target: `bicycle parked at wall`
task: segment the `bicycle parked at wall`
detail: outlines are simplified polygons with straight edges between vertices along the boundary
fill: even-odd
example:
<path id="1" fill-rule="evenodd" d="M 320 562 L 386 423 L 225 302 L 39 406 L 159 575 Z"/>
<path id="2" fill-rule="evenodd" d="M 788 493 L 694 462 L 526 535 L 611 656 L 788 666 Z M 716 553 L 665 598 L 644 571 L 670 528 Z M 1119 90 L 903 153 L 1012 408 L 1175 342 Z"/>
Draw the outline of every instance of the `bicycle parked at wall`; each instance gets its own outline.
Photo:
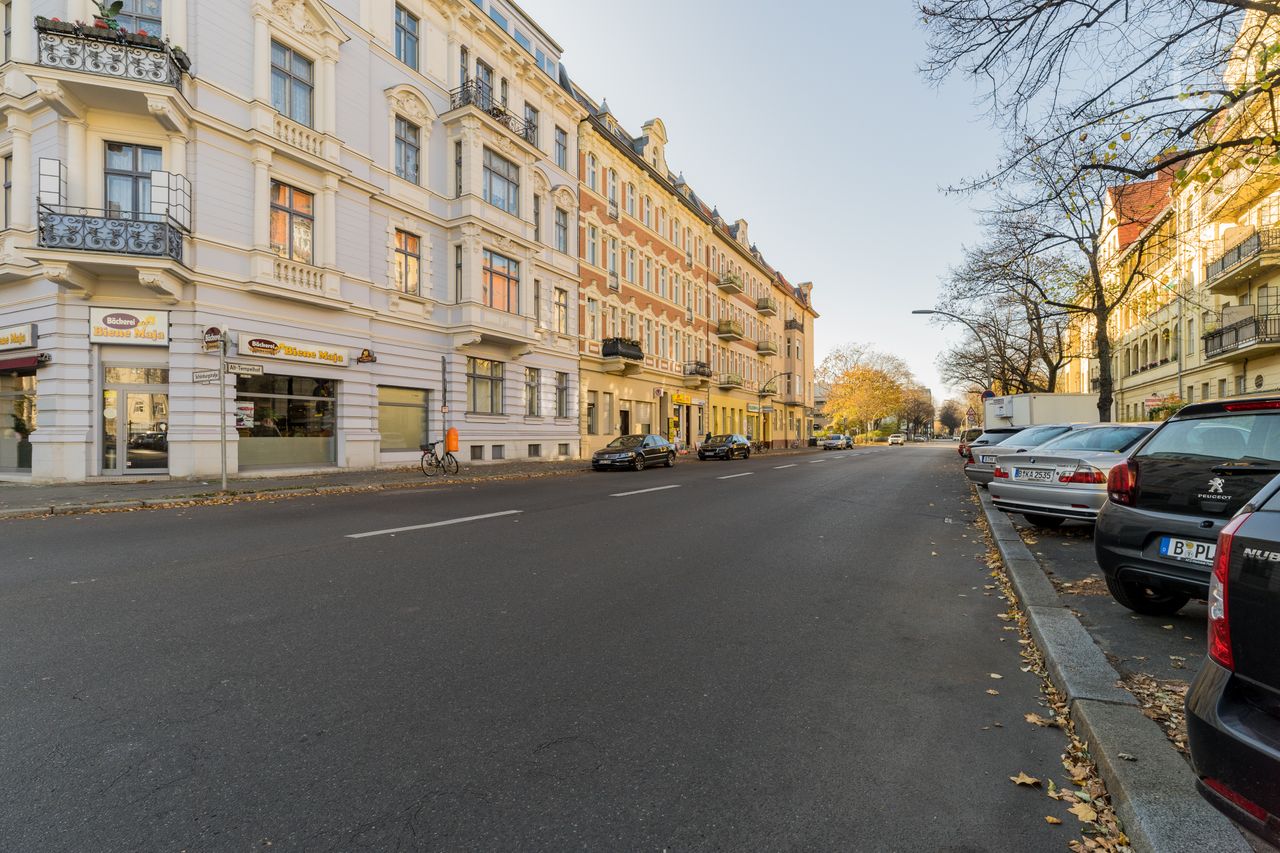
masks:
<path id="1" fill-rule="evenodd" d="M 759 453 L 767 452 L 770 448 L 771 442 L 765 441 L 752 441 L 751 446 L 752 452 Z"/>
<path id="2" fill-rule="evenodd" d="M 431 476 L 438 471 L 446 475 L 458 474 L 460 466 L 452 452 L 445 451 L 442 456 L 437 449 L 442 442 L 438 440 L 419 446 L 422 451 L 421 466 L 424 476 Z"/>

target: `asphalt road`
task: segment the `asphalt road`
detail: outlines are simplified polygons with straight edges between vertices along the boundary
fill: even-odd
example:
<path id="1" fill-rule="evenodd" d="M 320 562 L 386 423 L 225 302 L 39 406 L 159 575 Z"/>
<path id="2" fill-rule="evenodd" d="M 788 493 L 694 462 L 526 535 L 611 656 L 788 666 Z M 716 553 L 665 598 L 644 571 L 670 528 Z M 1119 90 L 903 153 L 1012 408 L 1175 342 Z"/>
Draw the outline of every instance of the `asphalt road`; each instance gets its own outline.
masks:
<path id="1" fill-rule="evenodd" d="M 1022 722 L 1039 704 L 1038 681 L 1019 670 L 1017 635 L 1000 623 L 972 519 L 976 510 L 950 444 L 706 463 L 682 462 L 676 468 L 234 505 L 0 522 L 0 849 L 5 850 L 495 850 L 1062 850 L 1075 822 L 1043 794 L 1008 781 L 1020 771 L 1061 782 L 1062 733 Z"/>

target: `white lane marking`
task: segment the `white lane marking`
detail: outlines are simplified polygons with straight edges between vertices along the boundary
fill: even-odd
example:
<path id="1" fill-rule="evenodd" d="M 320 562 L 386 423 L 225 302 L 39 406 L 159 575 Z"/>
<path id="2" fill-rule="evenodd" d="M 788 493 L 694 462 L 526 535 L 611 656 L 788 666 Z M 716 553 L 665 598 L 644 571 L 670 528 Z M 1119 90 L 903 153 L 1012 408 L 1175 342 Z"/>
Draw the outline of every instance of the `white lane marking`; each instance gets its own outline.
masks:
<path id="1" fill-rule="evenodd" d="M 522 513 L 522 510 L 509 510 L 503 511 L 416 525 L 346 535 L 346 538 L 362 538 L 446 526 L 473 521 Z"/>
<path id="2" fill-rule="evenodd" d="M 841 459 L 846 458 L 846 454 L 843 454 L 832 457 L 832 458 L 837 459 Z"/>
<path id="3" fill-rule="evenodd" d="M 774 470 L 779 470 L 793 467 L 797 467 L 797 463 L 795 463 L 785 465 L 775 466 Z"/>
<path id="4" fill-rule="evenodd" d="M 717 477 L 717 479 L 722 480 L 735 478 L 739 477 L 752 475 L 755 472 L 744 472 L 735 474 L 734 474 Z"/>
<path id="5" fill-rule="evenodd" d="M 673 484 L 626 492 L 611 494 L 610 497 L 621 497 L 647 493 L 675 488 L 679 488 L 681 484 Z"/>
<path id="6" fill-rule="evenodd" d="M 826 459 L 818 459 L 814 460 L 810 460 L 808 464 L 815 464 L 827 461 Z"/>

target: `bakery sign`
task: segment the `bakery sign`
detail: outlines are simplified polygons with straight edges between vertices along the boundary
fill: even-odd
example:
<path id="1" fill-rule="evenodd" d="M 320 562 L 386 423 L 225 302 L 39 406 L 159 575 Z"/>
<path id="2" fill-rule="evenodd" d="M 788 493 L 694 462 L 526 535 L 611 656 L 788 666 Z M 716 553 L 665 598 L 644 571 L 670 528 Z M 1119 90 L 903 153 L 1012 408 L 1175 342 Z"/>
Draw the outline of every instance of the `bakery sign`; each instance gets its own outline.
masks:
<path id="1" fill-rule="evenodd" d="M 324 364 L 344 367 L 349 365 L 349 355 L 345 348 L 311 342 L 303 342 L 265 335 L 245 333 L 239 333 L 237 341 L 237 351 L 240 356 L 254 356 L 299 362 Z"/>
<path id="2" fill-rule="evenodd" d="M 144 311 L 104 308 L 90 308 L 90 343 L 165 346 L 169 346 L 169 313 L 165 311 Z"/>
<path id="3" fill-rule="evenodd" d="M 0 351 L 5 351 L 35 347 L 37 339 L 37 330 L 35 324 L 24 324 L 0 329 Z"/>

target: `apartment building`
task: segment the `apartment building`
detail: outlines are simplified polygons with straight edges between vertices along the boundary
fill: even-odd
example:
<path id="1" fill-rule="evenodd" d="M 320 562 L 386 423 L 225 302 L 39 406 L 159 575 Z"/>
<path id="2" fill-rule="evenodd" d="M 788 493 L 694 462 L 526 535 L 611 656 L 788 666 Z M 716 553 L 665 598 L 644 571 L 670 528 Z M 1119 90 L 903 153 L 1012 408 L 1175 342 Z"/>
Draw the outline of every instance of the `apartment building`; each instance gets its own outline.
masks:
<path id="1" fill-rule="evenodd" d="M 637 136 L 625 129 L 604 102 L 596 102 L 579 86 L 572 89 L 586 113 L 578 128 L 581 298 L 579 317 L 584 450 L 593 450 L 628 432 L 659 432 L 684 447 L 693 447 L 707 433 L 736 432 L 776 444 L 807 439 L 812 430 L 813 322 L 817 315 L 810 302 L 811 285 L 792 286 L 750 242 L 745 219 L 729 224 L 697 195 L 687 181 L 669 167 L 666 157 L 667 130 L 660 118 L 646 121 Z"/>
<path id="2" fill-rule="evenodd" d="M 229 432 L 229 470 L 364 468 L 413 461 L 422 442 L 458 427 L 463 461 L 579 455 L 577 145 L 585 110 L 564 86 L 557 43 L 508 0 L 228 0 L 212 5 L 179 0 L 127 0 L 117 21 L 96 22 L 90 0 L 9 0 L 3 60 L 4 231 L 0 234 L 0 414 L 0 478 L 48 482 L 133 475 L 203 476 L 220 470 L 220 432 Z M 203 344 L 210 329 L 224 332 L 241 373 L 194 381 L 219 363 Z"/>

